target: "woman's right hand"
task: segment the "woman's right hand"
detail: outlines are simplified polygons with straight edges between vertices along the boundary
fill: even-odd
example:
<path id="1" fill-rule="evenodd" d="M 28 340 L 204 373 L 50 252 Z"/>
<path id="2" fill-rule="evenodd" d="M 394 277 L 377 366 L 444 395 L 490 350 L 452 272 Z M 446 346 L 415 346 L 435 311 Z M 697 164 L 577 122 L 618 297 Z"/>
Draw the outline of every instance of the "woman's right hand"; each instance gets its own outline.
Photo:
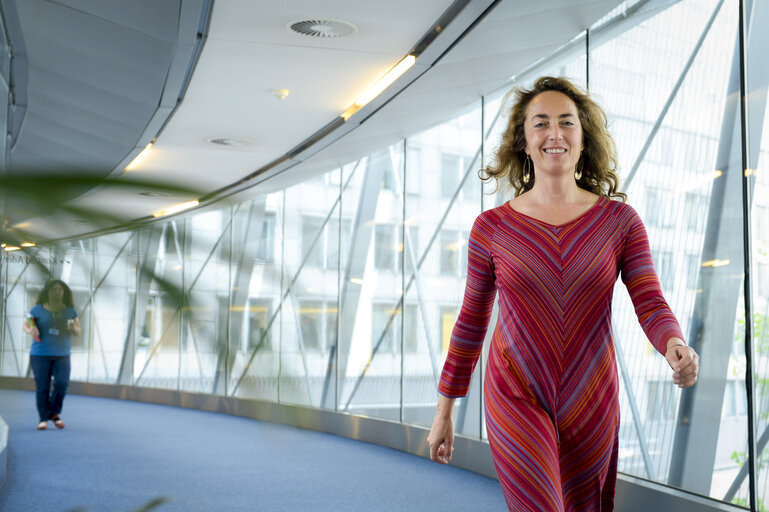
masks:
<path id="1" fill-rule="evenodd" d="M 452 458 L 454 439 L 454 429 L 453 425 L 452 414 L 454 399 L 441 396 L 439 400 L 437 410 L 432 427 L 427 439 L 430 450 L 430 459 L 441 464 L 448 464 Z"/>
<path id="2" fill-rule="evenodd" d="M 40 334 L 39 330 L 36 325 L 30 325 L 30 323 L 26 321 L 22 324 L 22 325 L 25 332 L 29 334 L 35 339 L 39 340 L 40 336 Z"/>

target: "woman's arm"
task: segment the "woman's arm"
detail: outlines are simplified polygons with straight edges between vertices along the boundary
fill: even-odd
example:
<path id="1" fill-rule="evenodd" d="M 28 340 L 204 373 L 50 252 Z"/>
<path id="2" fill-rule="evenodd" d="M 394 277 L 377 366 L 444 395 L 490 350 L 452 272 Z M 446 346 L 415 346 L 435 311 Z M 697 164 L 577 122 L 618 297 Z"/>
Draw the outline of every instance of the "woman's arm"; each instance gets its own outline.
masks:
<path id="1" fill-rule="evenodd" d="M 469 387 L 471 378 L 482 349 L 496 294 L 495 275 L 490 251 L 495 227 L 493 223 L 482 214 L 476 220 L 471 231 L 468 246 L 468 274 L 463 304 L 452 332 L 449 349 L 438 387 L 440 393 L 433 425 L 427 440 L 430 447 L 430 459 L 446 465 L 450 462 L 453 453 L 454 431 L 452 415 L 455 398 L 466 395 Z"/>
<path id="2" fill-rule="evenodd" d="M 674 373 L 673 382 L 681 388 L 692 386 L 696 383 L 699 363 L 699 357 L 693 349 L 685 344 L 680 326 L 678 322 L 664 298 L 657 274 L 655 270 L 645 227 L 634 210 L 629 220 L 629 230 L 626 236 L 621 265 L 623 281 L 626 285 L 632 300 L 640 323 L 647 337 L 659 352 L 663 354 Z"/>

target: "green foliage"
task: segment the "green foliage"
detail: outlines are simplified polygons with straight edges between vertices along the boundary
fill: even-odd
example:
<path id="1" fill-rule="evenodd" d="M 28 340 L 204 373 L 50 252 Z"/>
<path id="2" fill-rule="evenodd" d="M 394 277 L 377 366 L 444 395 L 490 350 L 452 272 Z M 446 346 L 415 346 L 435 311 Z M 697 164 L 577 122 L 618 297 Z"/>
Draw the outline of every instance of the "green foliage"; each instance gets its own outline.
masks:
<path id="1" fill-rule="evenodd" d="M 769 353 L 769 316 L 757 312 L 753 312 L 753 330 L 752 334 L 755 351 L 760 354 L 765 353 Z M 745 320 L 744 316 L 737 317 L 734 339 L 735 343 L 740 344 L 740 346 L 744 345 L 745 337 Z"/>
<path id="2" fill-rule="evenodd" d="M 57 170 L 56 172 L 32 171 L 22 174 L 0 174 L 0 241 L 10 245 L 18 246 L 25 241 L 34 240 L 40 244 L 45 242 L 23 228 L 14 226 L 33 218 L 43 218 L 55 227 L 57 222 L 70 223 L 74 220 L 86 221 L 97 230 L 106 229 L 124 231 L 148 220 L 150 216 L 139 219 L 127 219 L 117 214 L 108 212 L 102 207 L 87 207 L 75 205 L 72 201 L 92 192 L 115 191 L 119 194 L 155 193 L 185 201 L 201 198 L 202 191 L 193 187 L 136 178 L 132 175 L 130 179 L 103 177 L 86 171 L 72 172 Z"/>
<path id="3" fill-rule="evenodd" d="M 740 498 L 736 497 L 731 500 L 733 504 L 747 508 L 750 508 L 748 502 L 747 498 Z M 769 509 L 766 508 L 762 499 L 758 497 L 759 512 L 769 512 Z"/>
<path id="4" fill-rule="evenodd" d="M 98 176 L 95 172 L 58 170 L 54 173 L 37 170 L 19 174 L 0 174 L 0 242 L 19 248 L 24 242 L 34 241 L 38 247 L 23 247 L 19 250 L 1 254 L 5 258 L 20 258 L 29 265 L 35 266 L 44 275 L 55 277 L 44 259 L 38 257 L 40 250 L 55 245 L 56 241 L 39 239 L 38 235 L 23 228 L 24 221 L 35 218 L 42 219 L 55 231 L 71 233 L 72 221 L 85 221 L 91 232 L 83 234 L 84 238 L 102 232 L 126 231 L 138 228 L 155 219 L 149 215 L 141 218 L 129 219 L 98 207 L 86 207 L 75 204 L 75 200 L 88 193 L 99 191 L 116 191 L 116 197 L 136 195 L 140 192 L 172 197 L 179 202 L 202 198 L 203 192 L 193 187 L 138 178 L 134 174 L 116 178 Z M 139 269 L 140 275 L 153 281 L 170 306 L 183 307 L 185 302 L 183 291 L 178 285 L 154 273 L 154 262 L 148 262 Z M 151 224 L 149 229 L 156 228 L 157 224 Z M 58 224 L 62 229 L 56 230 Z"/>

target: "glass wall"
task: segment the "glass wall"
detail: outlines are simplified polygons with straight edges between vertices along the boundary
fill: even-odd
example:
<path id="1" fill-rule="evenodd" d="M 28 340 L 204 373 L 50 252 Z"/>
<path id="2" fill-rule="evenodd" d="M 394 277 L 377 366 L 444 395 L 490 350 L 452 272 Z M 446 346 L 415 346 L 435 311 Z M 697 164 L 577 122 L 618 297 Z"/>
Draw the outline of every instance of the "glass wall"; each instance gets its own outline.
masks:
<path id="1" fill-rule="evenodd" d="M 511 84 L 467 106 L 446 122 L 285 190 L 226 208 L 180 217 L 136 231 L 1 255 L 2 317 L 0 371 L 4 375 L 27 376 L 29 340 L 20 326 L 49 272 L 72 286 L 84 333 L 73 342 L 73 379 L 193 391 L 303 405 L 429 427 L 437 398 L 436 386 L 465 286 L 468 234 L 476 215 L 511 198 L 511 191 L 478 181 L 477 170 L 491 161 L 511 105 L 510 85 L 527 85 L 544 73 L 566 75 L 587 86 L 605 108 L 619 151 L 621 188 L 645 222 L 663 290 L 689 341 L 702 356 L 700 382 L 684 392 L 673 386 L 669 368 L 646 340 L 623 284 L 616 285 L 613 322 L 621 384 L 620 471 L 719 500 L 748 505 L 748 403 L 744 386 L 750 354 L 755 387 L 758 497 L 769 499 L 769 477 L 765 465 L 769 425 L 769 150 L 767 103 L 766 37 L 757 29 L 769 22 L 769 7 L 760 2 L 746 2 L 747 138 L 742 137 L 739 1 L 735 0 L 687 0 L 675 2 L 643 2 L 644 8 L 622 6 L 540 65 L 516 76 Z M 485 438 L 481 389 L 486 353 L 478 365 L 469 395 L 457 403 L 455 422 L 459 435 Z"/>

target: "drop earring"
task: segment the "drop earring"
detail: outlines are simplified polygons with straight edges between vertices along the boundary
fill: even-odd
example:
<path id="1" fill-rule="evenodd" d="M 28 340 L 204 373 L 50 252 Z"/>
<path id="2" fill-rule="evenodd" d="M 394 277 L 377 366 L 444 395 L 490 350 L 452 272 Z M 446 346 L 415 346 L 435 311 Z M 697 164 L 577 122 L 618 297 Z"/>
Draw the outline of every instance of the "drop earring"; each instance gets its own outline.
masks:
<path id="1" fill-rule="evenodd" d="M 531 169 L 531 161 L 528 154 L 527 153 L 523 168 L 523 175 L 522 180 L 525 186 L 527 184 L 530 182 Z"/>
<path id="2" fill-rule="evenodd" d="M 574 174 L 576 182 L 577 181 L 581 180 L 582 175 L 583 162 L 581 156 L 576 166 L 576 169 Z"/>

